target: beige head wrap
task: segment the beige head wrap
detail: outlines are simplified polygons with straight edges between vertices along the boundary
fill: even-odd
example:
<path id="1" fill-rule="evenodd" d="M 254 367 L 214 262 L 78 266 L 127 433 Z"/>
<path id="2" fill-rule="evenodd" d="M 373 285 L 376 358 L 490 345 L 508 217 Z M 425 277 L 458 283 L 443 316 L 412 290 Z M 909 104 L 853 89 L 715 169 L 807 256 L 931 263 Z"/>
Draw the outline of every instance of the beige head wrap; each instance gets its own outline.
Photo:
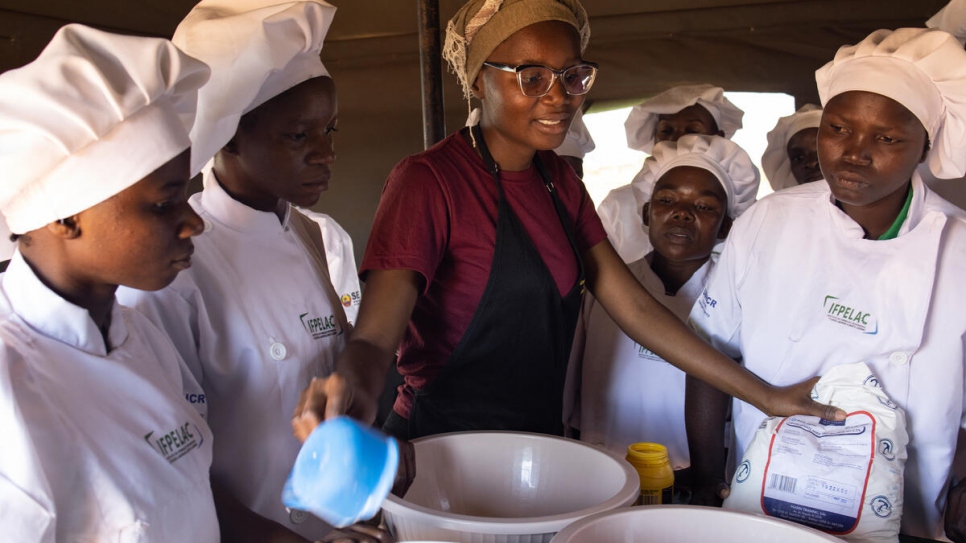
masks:
<path id="1" fill-rule="evenodd" d="M 461 83 L 466 99 L 472 98 L 471 88 L 486 58 L 504 41 L 516 32 L 532 24 L 547 21 L 561 21 L 571 25 L 579 32 L 581 53 L 585 50 L 590 36 L 589 22 L 585 10 L 578 0 L 470 0 L 448 22 L 442 55 Z"/>

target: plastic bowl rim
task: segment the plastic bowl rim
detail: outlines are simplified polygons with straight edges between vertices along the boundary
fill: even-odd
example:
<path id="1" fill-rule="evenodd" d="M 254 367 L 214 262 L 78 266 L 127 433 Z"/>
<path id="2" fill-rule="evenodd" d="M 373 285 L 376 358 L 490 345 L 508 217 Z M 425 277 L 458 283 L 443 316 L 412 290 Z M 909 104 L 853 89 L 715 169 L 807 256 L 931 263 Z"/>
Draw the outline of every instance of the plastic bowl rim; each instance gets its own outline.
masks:
<path id="1" fill-rule="evenodd" d="M 390 494 L 383 504 L 383 508 L 393 517 L 406 513 L 406 520 L 429 523 L 438 528 L 468 532 L 505 535 L 520 534 L 542 534 L 558 532 L 566 526 L 586 517 L 629 505 L 639 497 L 640 483 L 638 473 L 625 459 L 606 449 L 589 443 L 563 437 L 529 432 L 509 431 L 465 431 L 434 435 L 411 440 L 414 444 L 468 435 L 488 435 L 536 440 L 551 439 L 589 448 L 605 455 L 623 469 L 626 481 L 622 488 L 611 498 L 594 506 L 567 513 L 534 517 L 507 518 L 494 523 L 491 517 L 485 517 L 447 513 L 408 502 Z"/>
<path id="2" fill-rule="evenodd" d="M 764 515 L 726 510 L 720 508 L 685 505 L 653 505 L 644 507 L 621 507 L 586 516 L 563 528 L 553 538 L 550 543 L 561 543 L 578 534 L 583 529 L 600 519 L 640 513 L 645 510 L 649 514 L 659 515 L 650 511 L 689 510 L 701 509 L 702 514 L 713 515 L 719 515 L 731 517 L 737 516 L 746 517 L 749 521 L 767 525 L 779 525 L 794 528 L 808 533 L 826 541 L 844 543 L 844 540 L 810 527 Z"/>

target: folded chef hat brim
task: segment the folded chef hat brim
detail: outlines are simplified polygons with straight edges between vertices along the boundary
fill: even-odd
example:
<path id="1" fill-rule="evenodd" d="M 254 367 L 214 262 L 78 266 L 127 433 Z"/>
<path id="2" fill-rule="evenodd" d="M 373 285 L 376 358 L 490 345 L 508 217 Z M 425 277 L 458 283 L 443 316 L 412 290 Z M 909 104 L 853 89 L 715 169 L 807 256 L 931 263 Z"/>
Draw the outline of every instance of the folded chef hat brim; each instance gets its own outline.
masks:
<path id="1" fill-rule="evenodd" d="M 39 228 L 48 223 L 77 214 L 128 188 L 189 148 L 191 144 L 184 127 L 170 104 L 156 103 L 141 109 L 98 139 L 96 144 L 88 145 L 56 161 L 49 170 L 37 177 L 3 206 L 3 212 L 13 233 L 21 234 Z"/>
<path id="2" fill-rule="evenodd" d="M 760 174 L 748 155 L 741 147 L 728 139 L 717 136 L 691 134 L 681 137 L 677 142 L 669 141 L 658 142 L 645 162 L 644 166 L 632 183 L 636 201 L 641 205 L 651 199 L 654 187 L 664 174 L 677 167 L 690 166 L 707 170 L 717 178 L 725 190 L 727 197 L 727 212 L 729 217 L 736 218 L 755 202 L 760 181 Z"/>
<path id="3" fill-rule="evenodd" d="M 699 105 L 709 112 L 726 138 L 730 139 L 742 126 L 742 120 L 744 112 L 727 99 L 722 88 L 706 84 L 673 87 L 648 99 L 632 108 L 625 122 L 625 132 L 629 148 L 649 153 L 655 143 L 655 132 L 660 115 L 668 115 L 675 114 L 690 106 Z"/>
<path id="4" fill-rule="evenodd" d="M 919 119 L 929 136 L 930 150 L 927 163 L 933 174 L 940 178 L 957 178 L 966 174 L 966 153 L 962 153 L 962 142 L 966 140 L 966 51 L 953 36 L 941 30 L 920 28 L 903 28 L 895 30 L 878 30 L 857 44 L 840 48 L 834 59 L 816 72 L 816 82 L 823 105 L 839 94 L 851 91 L 862 91 L 878 94 L 894 100 L 904 106 Z"/>
<path id="5" fill-rule="evenodd" d="M 196 174 L 236 133 L 241 116 L 307 80 L 329 74 L 319 57 L 337 8 L 320 0 L 298 1 L 262 0 L 201 0 L 178 26 L 172 39 L 182 50 L 208 64 L 212 72 L 210 82 L 199 92 L 197 121 L 191 133 L 192 145 L 192 174 Z"/>
<path id="6" fill-rule="evenodd" d="M 131 186 L 191 147 L 188 132 L 194 117 L 197 88 L 208 78 L 208 67 L 181 52 L 168 40 L 117 35 L 74 24 L 61 28 L 35 62 L 0 75 L 0 171 L 4 171 L 4 183 L 0 184 L 0 207 L 13 234 L 23 234 L 90 208 Z"/>
<path id="7" fill-rule="evenodd" d="M 760 163 L 774 192 L 798 184 L 791 170 L 791 165 L 787 149 L 788 144 L 792 137 L 802 130 L 810 128 L 818 128 L 821 122 L 822 108 L 813 104 L 807 104 L 793 114 L 779 119 L 775 126 L 767 135 L 767 146 Z"/>

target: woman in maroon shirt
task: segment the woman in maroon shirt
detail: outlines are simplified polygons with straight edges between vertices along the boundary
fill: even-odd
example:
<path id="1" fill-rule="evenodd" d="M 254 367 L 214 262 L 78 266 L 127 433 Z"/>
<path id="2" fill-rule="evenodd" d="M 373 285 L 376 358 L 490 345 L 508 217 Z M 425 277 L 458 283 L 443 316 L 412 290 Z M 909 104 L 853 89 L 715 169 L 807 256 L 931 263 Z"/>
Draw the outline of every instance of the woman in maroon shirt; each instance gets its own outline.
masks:
<path id="1" fill-rule="evenodd" d="M 776 416 L 803 413 L 836 419 L 844 415 L 810 400 L 811 381 L 784 390 L 769 386 L 703 342 L 641 287 L 608 243 L 581 181 L 549 151 L 560 145 L 597 72 L 596 66 L 581 59 L 589 34 L 586 12 L 576 0 L 471 0 L 448 23 L 445 54 L 468 94 L 481 102 L 482 116 L 477 127 L 458 132 L 429 150 L 400 162 L 388 180 L 362 266 L 366 287 L 357 325 L 332 377 L 316 381 L 304 395 L 294 423 L 297 435 L 307 435 L 320 417 L 346 413 L 371 422 L 387 370 L 399 351 L 399 367 L 407 382 L 384 429 L 403 439 L 456 430 L 489 429 L 560 433 L 563 379 L 583 287 L 588 288 L 631 338 L 687 372 Z"/>

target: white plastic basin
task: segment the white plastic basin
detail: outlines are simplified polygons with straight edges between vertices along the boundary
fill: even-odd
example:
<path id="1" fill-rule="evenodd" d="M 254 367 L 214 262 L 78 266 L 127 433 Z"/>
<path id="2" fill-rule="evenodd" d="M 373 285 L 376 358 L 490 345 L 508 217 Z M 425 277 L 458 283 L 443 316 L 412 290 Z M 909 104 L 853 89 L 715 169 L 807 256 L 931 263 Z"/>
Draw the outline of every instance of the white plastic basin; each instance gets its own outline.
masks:
<path id="1" fill-rule="evenodd" d="M 629 507 L 605 512 L 583 518 L 563 529 L 553 538 L 551 543 L 706 543 L 823 543 L 844 541 L 820 531 L 782 520 L 706 507 L 668 505 L 663 506 Z"/>
<path id="2" fill-rule="evenodd" d="M 391 495 L 383 504 L 384 518 L 398 541 L 433 540 L 467 543 L 546 543 L 561 529 L 580 518 L 633 503 L 639 494 L 639 479 L 636 472 L 623 458 L 602 449 L 573 440 L 537 434 L 514 432 L 461 432 L 415 439 L 417 475 L 404 500 Z"/>

